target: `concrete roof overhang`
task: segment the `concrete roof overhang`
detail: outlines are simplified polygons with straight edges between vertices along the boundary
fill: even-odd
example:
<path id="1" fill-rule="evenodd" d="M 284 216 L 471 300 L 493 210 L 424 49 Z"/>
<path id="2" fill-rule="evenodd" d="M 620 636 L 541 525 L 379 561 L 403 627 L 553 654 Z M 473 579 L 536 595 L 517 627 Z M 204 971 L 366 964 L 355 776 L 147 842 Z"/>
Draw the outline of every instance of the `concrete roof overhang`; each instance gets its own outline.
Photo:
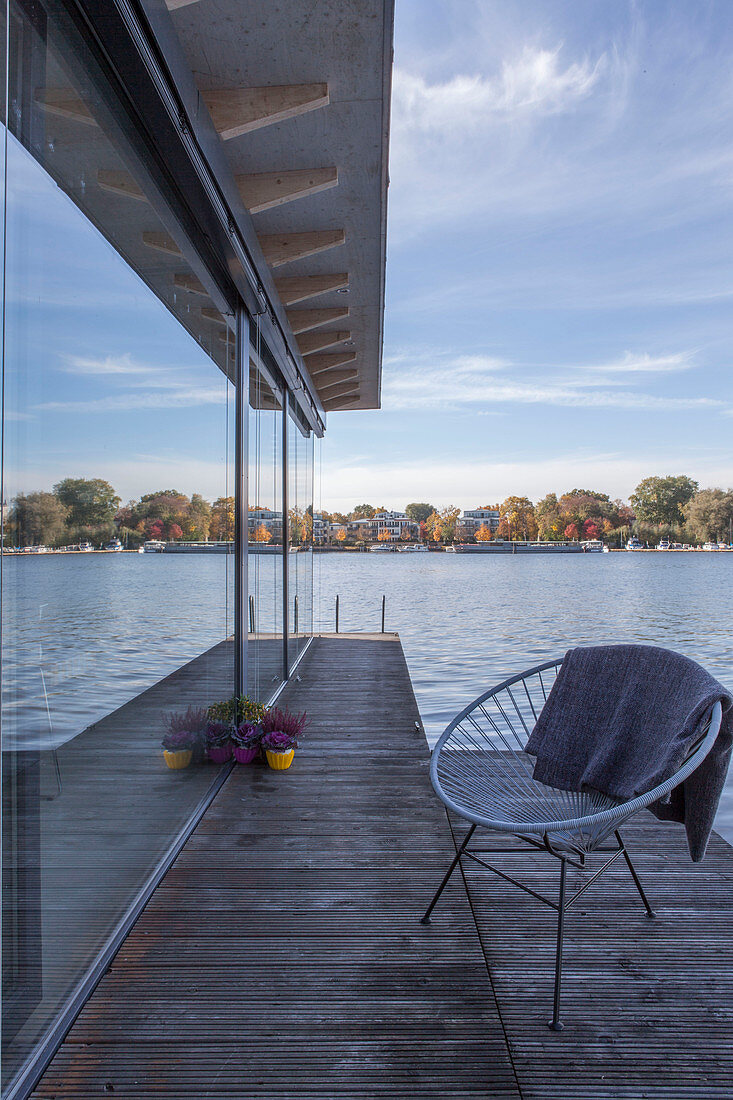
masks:
<path id="1" fill-rule="evenodd" d="M 147 0 L 144 4 L 200 143 L 229 202 L 269 303 L 276 313 L 289 350 L 306 371 L 310 389 L 324 410 L 377 408 L 380 402 L 385 269 L 388 132 L 392 55 L 393 0 L 275 0 L 263 5 L 253 0 Z"/>

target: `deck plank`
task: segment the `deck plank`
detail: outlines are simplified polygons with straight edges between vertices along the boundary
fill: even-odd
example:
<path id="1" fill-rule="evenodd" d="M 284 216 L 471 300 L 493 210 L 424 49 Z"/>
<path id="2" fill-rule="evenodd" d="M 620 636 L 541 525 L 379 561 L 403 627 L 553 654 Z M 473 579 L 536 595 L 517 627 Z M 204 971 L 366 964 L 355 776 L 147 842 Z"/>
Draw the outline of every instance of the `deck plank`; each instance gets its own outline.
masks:
<path id="1" fill-rule="evenodd" d="M 444 895 L 441 929 L 421 927 L 418 918 L 454 847 L 447 819 L 428 782 L 428 753 L 401 647 L 395 636 L 317 639 L 304 661 L 302 682 L 287 686 L 287 705 L 308 711 L 313 724 L 291 770 L 279 774 L 262 767 L 234 770 L 152 898 L 38 1085 L 37 1097 L 170 1097 L 310 1098 L 439 1097 L 443 1100 L 521 1097 L 476 929 L 459 876 Z"/>
<path id="2" fill-rule="evenodd" d="M 401 647 L 395 638 L 319 638 L 305 659 L 302 682 L 289 685 L 286 703 L 310 713 L 313 727 L 290 772 L 240 768 L 233 772 L 153 897 L 40 1083 L 36 1096 L 82 1100 L 107 1094 L 130 1097 L 374 1100 L 375 1096 L 549 1100 L 733 1100 L 733 848 L 715 835 L 702 865 L 689 862 L 682 829 L 641 814 L 623 830 L 658 917 L 648 921 L 624 865 L 616 864 L 568 914 L 564 990 L 565 1032 L 549 1031 L 554 955 L 554 913 L 495 877 L 469 868 L 453 877 L 427 929 L 416 921 L 466 826 L 448 820 L 428 783 L 428 755 Z M 552 858 L 532 852 L 497 856 L 502 866 L 552 895 L 558 886 Z"/>

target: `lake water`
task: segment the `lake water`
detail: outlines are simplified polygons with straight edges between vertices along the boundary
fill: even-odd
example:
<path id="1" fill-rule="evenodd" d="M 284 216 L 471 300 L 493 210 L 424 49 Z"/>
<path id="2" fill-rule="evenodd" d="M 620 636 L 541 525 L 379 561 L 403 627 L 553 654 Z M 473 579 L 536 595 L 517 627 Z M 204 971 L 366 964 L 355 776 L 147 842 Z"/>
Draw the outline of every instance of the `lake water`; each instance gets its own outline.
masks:
<path id="1" fill-rule="evenodd" d="M 633 641 L 666 646 L 694 658 L 733 690 L 733 554 L 617 554 L 549 556 L 325 553 L 314 555 L 315 629 L 334 630 L 334 597 L 339 594 L 341 631 L 379 631 L 381 624 L 381 597 L 386 596 L 386 628 L 400 634 L 430 744 L 458 710 L 493 683 L 577 645 Z M 46 744 L 63 742 L 223 638 L 231 621 L 231 563 L 221 556 L 117 554 L 10 558 L 5 560 L 5 676 L 18 687 L 4 698 L 5 729 L 12 735 Z M 733 841 L 733 777 L 729 778 L 718 825 Z"/>

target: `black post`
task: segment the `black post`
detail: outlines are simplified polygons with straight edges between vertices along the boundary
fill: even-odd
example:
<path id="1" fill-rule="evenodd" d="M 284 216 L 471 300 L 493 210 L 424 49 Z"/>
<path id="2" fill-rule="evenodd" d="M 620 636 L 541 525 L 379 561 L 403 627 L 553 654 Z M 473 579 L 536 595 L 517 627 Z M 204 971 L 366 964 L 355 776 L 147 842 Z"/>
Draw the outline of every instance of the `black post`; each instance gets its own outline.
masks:
<path id="1" fill-rule="evenodd" d="M 335 632 L 339 634 L 339 596 L 337 593 L 335 600 Z"/>
<path id="2" fill-rule="evenodd" d="M 255 613 L 254 596 L 250 594 L 249 597 L 249 611 L 250 631 L 253 635 L 255 632 Z"/>
<path id="3" fill-rule="evenodd" d="M 381 612 L 381 633 L 385 633 L 385 623 L 386 601 L 386 597 L 384 594 L 382 597 Z"/>
<path id="4" fill-rule="evenodd" d="M 297 593 L 294 597 L 294 634 L 297 635 L 299 626 L 298 621 L 298 598 Z"/>

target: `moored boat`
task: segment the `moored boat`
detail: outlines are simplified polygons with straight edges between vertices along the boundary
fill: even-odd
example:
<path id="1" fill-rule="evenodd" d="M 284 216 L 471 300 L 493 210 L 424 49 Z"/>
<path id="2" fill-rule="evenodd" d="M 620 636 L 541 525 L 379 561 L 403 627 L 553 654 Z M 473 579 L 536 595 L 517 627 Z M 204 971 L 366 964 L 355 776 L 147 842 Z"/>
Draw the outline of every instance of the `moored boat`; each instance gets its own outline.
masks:
<path id="1" fill-rule="evenodd" d="M 112 538 L 105 548 L 108 551 L 118 552 L 123 550 L 123 546 L 121 542 L 118 538 Z"/>

